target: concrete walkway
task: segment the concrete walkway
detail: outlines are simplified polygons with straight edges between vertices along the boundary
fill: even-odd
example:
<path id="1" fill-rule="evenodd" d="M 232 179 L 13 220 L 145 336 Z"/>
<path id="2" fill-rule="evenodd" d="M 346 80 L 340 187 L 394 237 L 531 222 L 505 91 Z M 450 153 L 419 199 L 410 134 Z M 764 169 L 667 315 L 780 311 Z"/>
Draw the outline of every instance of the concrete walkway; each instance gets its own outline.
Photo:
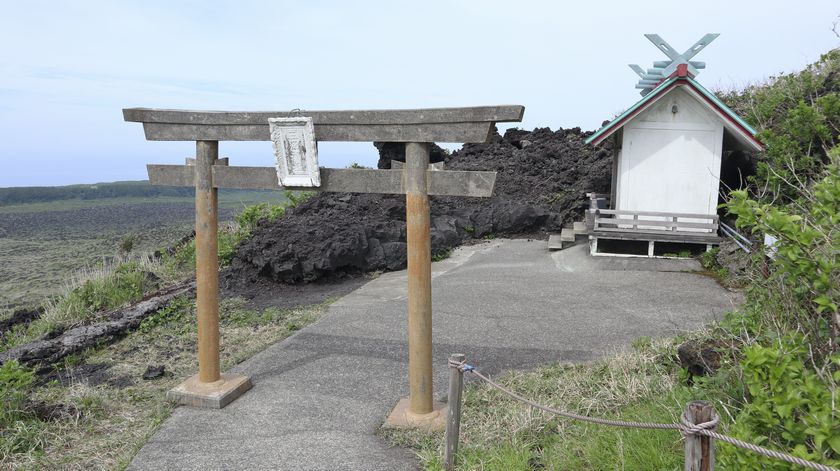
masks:
<path id="1" fill-rule="evenodd" d="M 255 388 L 220 412 L 179 407 L 134 459 L 129 469 L 141 470 L 184 469 L 391 470 L 415 469 L 418 463 L 410 451 L 390 447 L 373 434 L 399 398 L 407 395 L 406 306 L 406 272 L 393 272 L 381 276 L 333 304 L 321 320 L 236 367 L 234 371 L 250 375 Z M 449 353 L 463 353 L 483 370 L 492 373 L 511 368 L 527 368 L 555 361 L 576 362 L 589 360 L 628 345 L 637 337 L 666 335 L 699 326 L 733 307 L 733 296 L 708 277 L 683 272 L 699 268 L 694 261 L 634 259 L 590 258 L 584 245 L 549 254 L 544 241 L 502 240 L 457 249 L 451 258 L 433 265 L 435 399 L 445 398 L 446 360 Z"/>

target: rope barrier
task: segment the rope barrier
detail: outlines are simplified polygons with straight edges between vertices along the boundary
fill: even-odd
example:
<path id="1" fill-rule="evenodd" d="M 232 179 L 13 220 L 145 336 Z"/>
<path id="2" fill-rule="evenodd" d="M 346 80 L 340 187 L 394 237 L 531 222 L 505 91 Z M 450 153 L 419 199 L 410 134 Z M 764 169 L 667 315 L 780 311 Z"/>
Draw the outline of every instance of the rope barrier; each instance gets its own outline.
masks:
<path id="1" fill-rule="evenodd" d="M 767 457 L 773 458 L 819 471 L 840 471 L 836 468 L 806 460 L 789 454 L 772 450 L 715 432 L 715 428 L 719 422 L 719 418 L 715 417 L 710 421 L 698 424 L 692 424 L 684 412 L 681 417 L 681 423 L 658 423 L 612 420 L 586 416 L 556 409 L 532 401 L 495 382 L 475 369 L 475 367 L 464 362 L 456 362 L 449 360 L 449 366 L 458 369 L 463 372 L 470 372 L 492 387 L 502 392 L 508 396 L 534 408 L 557 415 L 573 419 L 596 424 L 619 427 L 632 428 L 666 430 L 678 430 L 683 436 L 694 435 L 703 435 Z"/>

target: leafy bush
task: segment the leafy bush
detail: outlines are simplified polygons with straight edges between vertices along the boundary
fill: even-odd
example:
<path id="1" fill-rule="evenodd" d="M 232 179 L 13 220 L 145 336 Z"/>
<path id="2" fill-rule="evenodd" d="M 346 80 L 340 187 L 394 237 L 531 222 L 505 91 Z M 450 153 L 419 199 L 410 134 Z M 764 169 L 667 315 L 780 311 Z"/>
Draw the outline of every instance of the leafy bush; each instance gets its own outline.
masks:
<path id="1" fill-rule="evenodd" d="M 766 317 L 774 327 L 782 322 L 792 329 L 801 330 L 809 335 L 808 341 L 815 347 L 815 353 L 823 355 L 837 351 L 837 336 L 840 331 L 840 243 L 840 147 L 829 152 L 835 162 L 827 167 L 824 177 L 810 189 L 801 189 L 801 202 L 784 207 L 751 200 L 744 190 L 734 191 L 726 209 L 738 216 L 737 225 L 759 233 L 771 234 L 779 240 L 774 247 L 776 254 L 772 264 L 772 274 L 768 281 L 758 284 L 757 288 L 771 291 L 778 302 L 770 306 L 755 306 L 751 313 Z M 783 317 L 777 315 L 781 312 L 788 314 Z"/>
<path id="2" fill-rule="evenodd" d="M 807 342 L 800 334 L 788 334 L 772 346 L 752 345 L 744 350 L 744 358 L 741 364 L 743 379 L 749 394 L 749 400 L 744 406 L 729 431 L 731 435 L 764 446 L 786 450 L 798 457 L 835 466 L 840 465 L 840 411 L 834 405 L 840 374 L 840 354 L 829 358 L 834 371 L 821 374 L 807 367 L 808 357 Z M 788 469 L 789 465 L 779 461 L 767 459 L 753 453 L 736 452 L 730 447 L 722 447 L 720 454 L 721 465 L 734 469 Z"/>
<path id="3" fill-rule="evenodd" d="M 246 207 L 235 218 L 236 226 L 219 232 L 219 257 L 220 265 L 224 266 L 229 264 L 235 254 L 236 248 L 240 242 L 250 237 L 261 221 L 274 222 L 284 215 L 287 209 L 294 207 L 313 196 L 316 192 L 294 192 L 287 190 L 283 192 L 287 201 L 276 205 L 271 205 L 265 202 Z"/>
<path id="4" fill-rule="evenodd" d="M 121 239 L 118 245 L 119 252 L 122 254 L 128 254 L 136 247 L 140 240 L 140 236 L 137 234 L 128 234 Z"/>
<path id="5" fill-rule="evenodd" d="M 797 195 L 797 199 L 786 204 L 772 204 L 750 199 L 746 191 L 735 191 L 725 207 L 738 217 L 737 225 L 757 233 L 766 233 L 778 238 L 768 278 L 757 277 L 748 288 L 746 301 L 739 312 L 728 317 L 723 326 L 744 339 L 743 359 L 738 368 L 748 392 L 730 432 L 739 438 L 771 448 L 786 450 L 799 457 L 827 464 L 840 465 L 840 409 L 836 405 L 840 380 L 840 350 L 837 343 L 840 330 L 840 157 L 840 147 L 826 153 L 832 161 L 826 166 L 821 180 L 807 187 L 801 182 L 789 193 Z M 721 462 L 735 469 L 788 469 L 788 465 L 743 452 L 736 453 L 725 446 L 720 454 Z"/>
<path id="6" fill-rule="evenodd" d="M 819 177 L 825 165 L 829 162 L 828 151 L 837 144 L 837 136 L 840 130 L 840 49 L 835 49 L 822 56 L 819 61 L 799 72 L 772 77 L 767 82 L 750 85 L 743 90 L 719 94 L 724 101 L 749 122 L 760 129 L 759 138 L 766 146 L 766 152 L 757 156 L 756 174 L 752 179 L 754 186 L 765 201 L 779 200 L 790 201 L 798 197 L 796 182 L 806 186 Z"/>

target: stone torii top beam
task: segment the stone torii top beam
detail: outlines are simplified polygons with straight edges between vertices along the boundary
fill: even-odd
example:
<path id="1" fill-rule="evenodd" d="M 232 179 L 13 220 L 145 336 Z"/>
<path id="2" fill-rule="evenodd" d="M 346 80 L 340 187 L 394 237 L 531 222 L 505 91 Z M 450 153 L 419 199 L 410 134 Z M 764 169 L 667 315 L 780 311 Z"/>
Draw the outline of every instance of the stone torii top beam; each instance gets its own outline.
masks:
<path id="1" fill-rule="evenodd" d="M 315 138 L 319 141 L 443 142 L 464 143 L 480 143 L 488 140 L 496 122 L 520 122 L 525 108 L 517 105 L 479 107 L 390 110 L 322 111 L 252 112 L 196 111 L 132 108 L 123 110 L 125 121 L 143 123 L 147 140 L 172 141 L 196 141 L 200 140 L 223 141 L 271 141 L 268 119 L 282 117 L 311 117 L 315 126 Z"/>
<path id="2" fill-rule="evenodd" d="M 525 108 L 519 105 L 477 107 L 393 110 L 252 112 L 196 111 L 132 108 L 122 110 L 126 121 L 143 123 L 147 140 L 172 141 L 196 141 L 195 165 L 148 165 L 150 183 L 158 185 L 196 186 L 196 304 L 198 331 L 199 373 L 174 389 L 170 395 L 182 403 L 207 407 L 222 407 L 251 387 L 247 377 L 220 374 L 219 368 L 217 223 L 217 188 L 280 189 L 274 167 L 228 167 L 226 161 L 218 158 L 218 141 L 271 141 L 269 118 L 312 118 L 315 141 L 362 141 L 401 142 L 406 144 L 406 164 L 403 169 L 389 170 L 355 169 L 320 169 L 320 187 L 284 187 L 288 189 L 339 192 L 406 194 L 407 210 L 408 300 L 409 398 L 401 401 L 388 421 L 395 425 L 431 425 L 446 417 L 432 401 L 432 352 L 431 267 L 429 195 L 489 197 L 492 193 L 496 172 L 429 171 L 429 142 L 483 143 L 488 141 L 497 122 L 520 122 Z"/>

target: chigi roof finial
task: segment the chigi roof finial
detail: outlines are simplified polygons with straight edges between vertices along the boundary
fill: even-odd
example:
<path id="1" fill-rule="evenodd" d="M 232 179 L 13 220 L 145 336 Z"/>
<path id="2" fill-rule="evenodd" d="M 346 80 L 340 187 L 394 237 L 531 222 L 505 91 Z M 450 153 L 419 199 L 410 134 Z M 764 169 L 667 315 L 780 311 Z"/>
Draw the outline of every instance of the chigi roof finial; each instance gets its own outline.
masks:
<path id="1" fill-rule="evenodd" d="M 683 53 L 679 53 L 657 34 L 646 34 L 645 37 L 667 56 L 669 60 L 663 61 L 654 61 L 653 68 L 645 70 L 636 64 L 629 64 L 630 68 L 642 78 L 634 88 L 641 89 L 641 95 L 646 95 L 665 79 L 677 72 L 679 66 L 684 64 L 688 73 L 693 77 L 699 74 L 698 69 L 705 69 L 705 63 L 690 60 L 716 38 L 720 35 L 716 33 L 708 33 Z"/>

